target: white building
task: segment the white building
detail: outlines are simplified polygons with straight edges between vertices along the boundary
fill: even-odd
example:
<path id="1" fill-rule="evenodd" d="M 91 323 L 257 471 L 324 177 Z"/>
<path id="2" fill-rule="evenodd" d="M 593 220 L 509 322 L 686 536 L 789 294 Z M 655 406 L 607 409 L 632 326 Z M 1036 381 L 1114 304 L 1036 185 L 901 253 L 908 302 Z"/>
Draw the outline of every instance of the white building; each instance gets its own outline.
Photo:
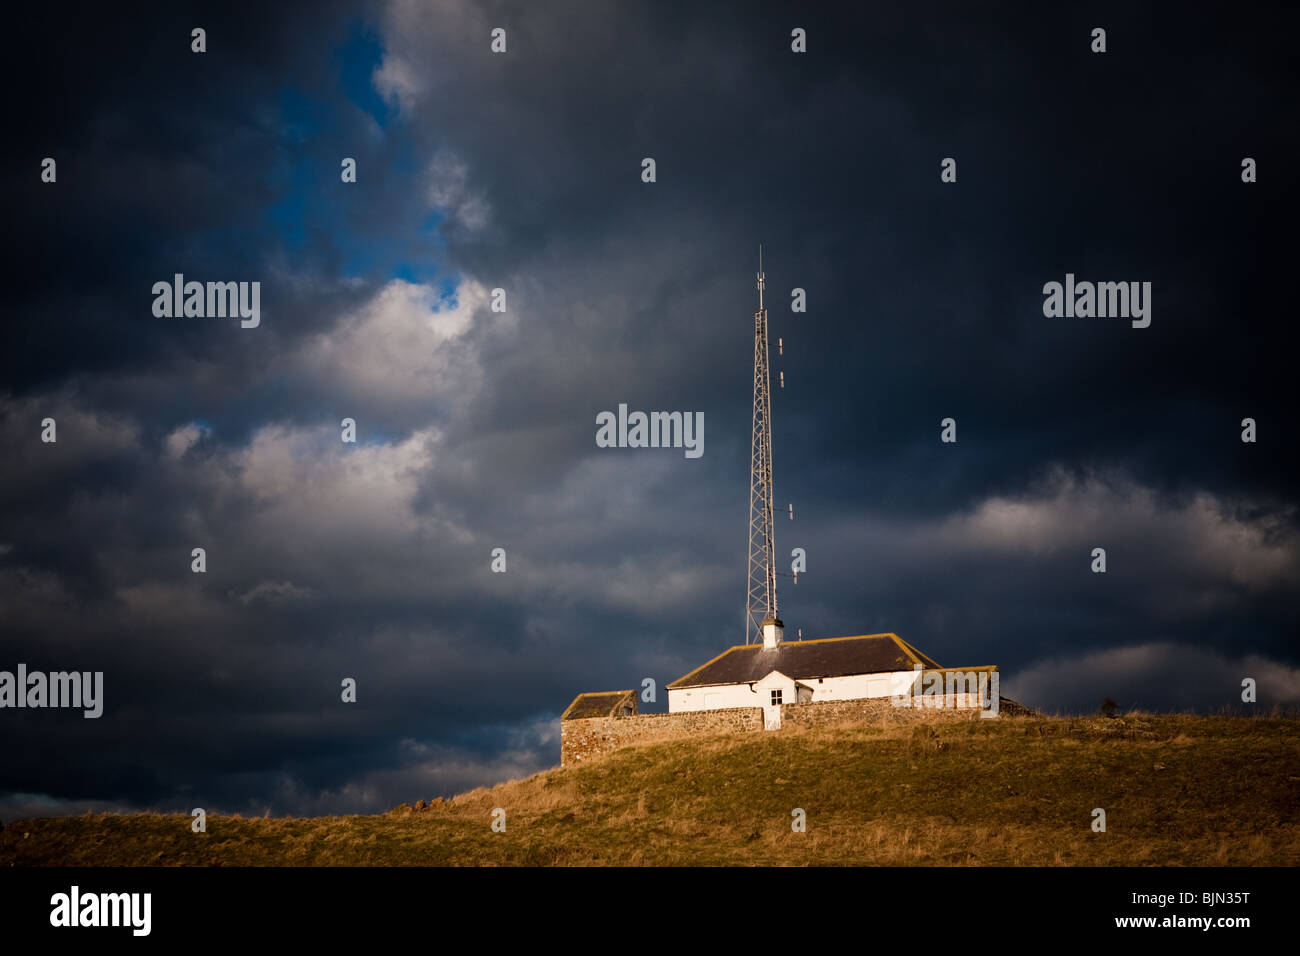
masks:
<path id="1" fill-rule="evenodd" d="M 768 729 L 781 726 L 781 704 L 884 697 L 911 692 L 919 667 L 923 671 L 947 670 L 893 633 L 788 642 L 782 640 L 782 623 L 771 618 L 764 621 L 764 643 L 734 646 L 683 677 L 667 685 L 670 713 L 689 711 L 763 706 Z"/>

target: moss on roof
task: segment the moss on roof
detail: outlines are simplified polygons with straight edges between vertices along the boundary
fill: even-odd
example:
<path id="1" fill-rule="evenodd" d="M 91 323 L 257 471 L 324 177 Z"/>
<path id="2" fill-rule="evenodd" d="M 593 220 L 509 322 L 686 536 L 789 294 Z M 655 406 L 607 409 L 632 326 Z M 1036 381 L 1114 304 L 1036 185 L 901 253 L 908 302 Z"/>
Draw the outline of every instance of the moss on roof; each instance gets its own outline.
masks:
<path id="1" fill-rule="evenodd" d="M 588 692 L 579 694 L 562 715 L 561 720 L 615 716 L 625 703 L 630 703 L 632 713 L 636 713 L 636 692 L 630 689 L 610 692 Z"/>
<path id="2" fill-rule="evenodd" d="M 786 642 L 782 642 L 774 649 L 765 649 L 762 644 L 737 645 L 668 685 L 669 688 L 742 683 L 760 680 L 775 669 L 795 680 L 863 674 L 909 671 L 918 663 L 924 668 L 941 668 L 935 661 L 892 633 Z"/>

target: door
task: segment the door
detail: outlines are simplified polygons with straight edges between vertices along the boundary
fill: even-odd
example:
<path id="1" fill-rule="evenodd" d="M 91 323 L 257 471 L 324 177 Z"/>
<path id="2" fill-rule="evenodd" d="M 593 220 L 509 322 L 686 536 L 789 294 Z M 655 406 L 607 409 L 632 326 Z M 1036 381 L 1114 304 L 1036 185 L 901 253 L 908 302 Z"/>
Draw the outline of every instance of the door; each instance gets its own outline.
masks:
<path id="1" fill-rule="evenodd" d="M 784 691 L 780 688 L 774 688 L 769 690 L 769 698 L 764 708 L 765 718 L 765 729 L 772 730 L 781 728 L 781 706 L 784 701 Z"/>

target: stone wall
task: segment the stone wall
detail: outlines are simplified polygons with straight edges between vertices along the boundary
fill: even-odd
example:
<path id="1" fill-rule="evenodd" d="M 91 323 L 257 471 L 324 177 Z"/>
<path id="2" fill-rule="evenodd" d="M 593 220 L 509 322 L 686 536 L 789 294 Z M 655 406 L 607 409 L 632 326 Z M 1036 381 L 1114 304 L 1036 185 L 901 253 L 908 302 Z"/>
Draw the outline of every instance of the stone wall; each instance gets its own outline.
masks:
<path id="1" fill-rule="evenodd" d="M 883 719 L 908 720 L 956 720 L 979 719 L 978 694 L 956 694 L 952 695 L 934 695 L 927 698 L 908 698 L 913 701 L 926 700 L 943 700 L 943 706 L 895 706 L 890 698 L 871 698 L 785 704 L 781 705 L 782 727 L 792 726 L 805 727 L 829 726 L 851 722 L 874 722 Z"/>
<path id="2" fill-rule="evenodd" d="M 625 746 L 684 737 L 763 730 L 763 709 L 759 707 L 671 713 L 642 714 L 624 717 L 604 717 L 561 720 L 561 766 L 569 766 L 584 760 L 604 755 Z"/>
<path id="3" fill-rule="evenodd" d="M 764 712 L 762 707 L 753 707 L 562 720 L 561 725 L 561 766 L 569 766 L 588 759 L 605 755 L 625 746 L 693 736 L 764 730 Z M 985 719 L 979 717 L 978 695 L 961 693 L 911 698 L 916 704 L 911 707 L 894 706 L 890 698 L 870 698 L 783 704 L 781 708 L 782 727 L 814 727 L 885 720 L 922 720 L 931 721 Z M 999 717 L 1034 713 L 1011 700 L 1000 698 Z M 943 706 L 923 706 L 918 702 L 943 700 Z"/>

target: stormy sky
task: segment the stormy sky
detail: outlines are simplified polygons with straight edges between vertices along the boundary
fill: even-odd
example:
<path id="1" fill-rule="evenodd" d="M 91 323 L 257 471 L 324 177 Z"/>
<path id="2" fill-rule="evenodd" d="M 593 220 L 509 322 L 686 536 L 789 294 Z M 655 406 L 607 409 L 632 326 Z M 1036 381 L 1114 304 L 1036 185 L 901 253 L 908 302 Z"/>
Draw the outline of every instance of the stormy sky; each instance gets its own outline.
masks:
<path id="1" fill-rule="evenodd" d="M 1108 695 L 1122 707 L 1211 710 L 1239 705 L 1242 678 L 1258 680 L 1259 708 L 1300 703 L 1300 524 L 1294 402 L 1295 12 L 1133 4 L 1021 5 L 981 11 L 962 5 L 400 2 L 376 4 L 158 5 L 100 9 L 51 3 L 8 16 L 3 341 L 0 364 L 0 669 L 104 671 L 104 716 L 56 710 L 1 710 L 0 818 L 118 808 L 302 814 L 377 811 L 557 765 L 559 714 L 577 692 L 657 685 L 662 686 L 744 638 L 754 274 L 763 243 L 773 347 L 777 551 L 806 548 L 808 571 L 779 585 L 788 637 L 896 632 L 945 665 L 1000 665 L 1003 694 L 1048 711 L 1093 712 Z M 704 412 L 704 450 L 596 448 L 596 414 L 628 408 Z M 178 273 L 197 281 L 260 281 L 262 320 L 154 316 L 152 286 Z M 1043 285 L 1080 280 L 1152 283 L 1150 327 L 1119 318 L 1044 317 Z M 357 703 L 340 702 L 342 678 L 357 680 Z M 943 418 L 957 420 L 957 443 L 939 441 Z M 1257 160 L 1258 182 L 1242 183 L 1242 158 Z M 1107 52 L 1090 52 L 1093 28 L 1106 28 Z M 207 573 L 191 572 L 192 548 L 206 549 Z M 940 182 L 943 158 L 957 160 L 957 182 Z M 807 312 L 791 312 L 791 289 L 806 289 Z M 1107 573 L 1091 572 L 1093 548 L 1106 548 Z M 793 28 L 806 29 L 808 52 L 791 52 Z M 342 158 L 356 159 L 357 182 L 341 182 Z M 506 549 L 507 572 L 490 571 L 492 549 Z M 1244 417 L 1257 420 L 1258 441 L 1240 440 Z M 358 423 L 355 445 L 339 440 L 346 417 Z M 206 53 L 191 52 L 192 28 L 206 30 Z M 491 52 L 493 28 L 506 29 L 506 53 Z"/>

